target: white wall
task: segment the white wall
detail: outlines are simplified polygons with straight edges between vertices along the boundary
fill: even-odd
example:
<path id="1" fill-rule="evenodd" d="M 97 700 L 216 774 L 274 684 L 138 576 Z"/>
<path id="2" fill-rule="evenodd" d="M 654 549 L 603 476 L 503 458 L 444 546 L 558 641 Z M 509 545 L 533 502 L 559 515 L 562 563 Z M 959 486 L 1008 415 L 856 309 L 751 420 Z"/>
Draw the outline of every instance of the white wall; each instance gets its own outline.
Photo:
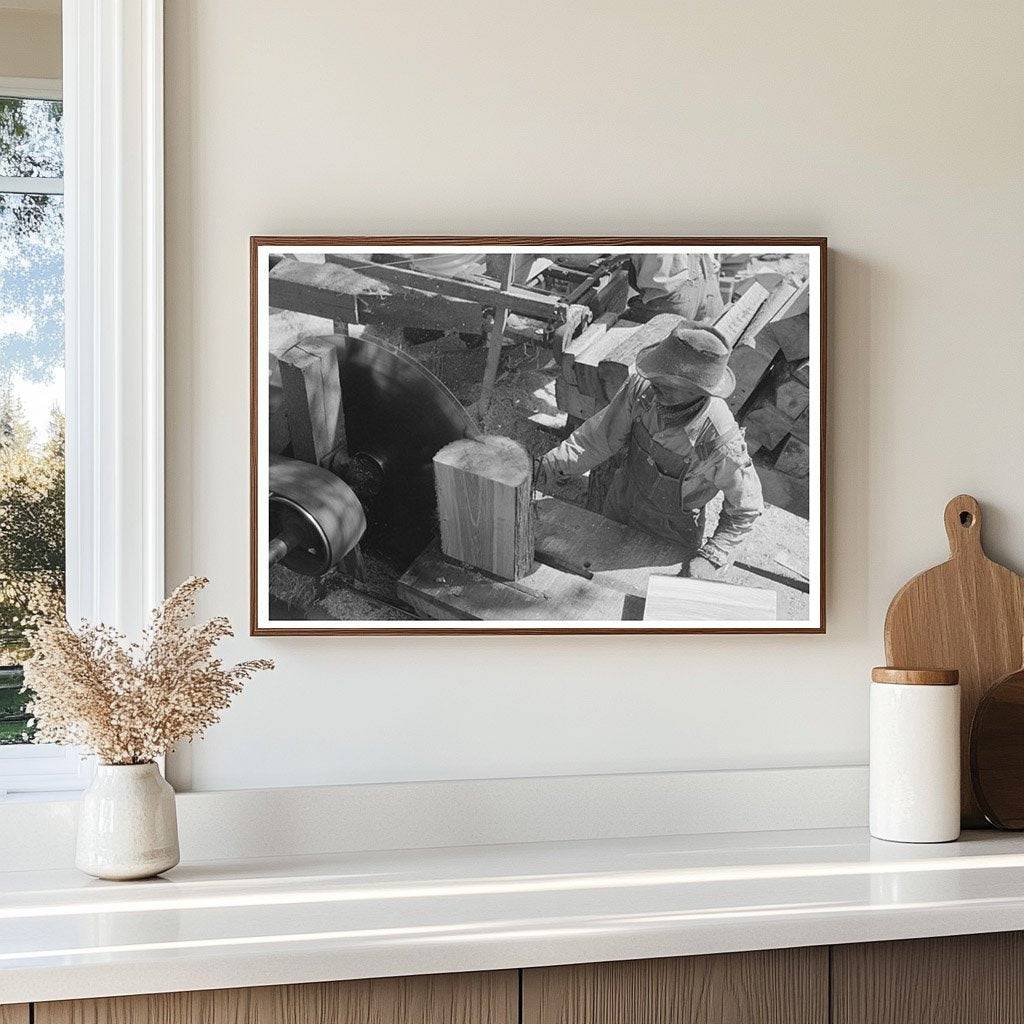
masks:
<path id="1" fill-rule="evenodd" d="M 1024 567 L 1024 421 L 1020 391 L 1024 365 L 1020 320 L 1024 97 L 1022 4 L 864 1 L 860 3 L 497 2 L 167 0 L 168 476 L 168 582 L 199 571 L 214 579 L 206 609 L 227 612 L 242 631 L 247 620 L 247 237 L 254 233 L 408 233 L 827 234 L 831 241 L 828 634 L 822 637 L 238 639 L 230 653 L 276 657 L 278 672 L 253 684 L 192 756 L 195 788 L 700 768 L 862 763 L 866 758 L 866 680 L 881 657 L 881 625 L 889 596 L 911 573 L 946 557 L 941 509 L 951 495 L 967 490 L 983 500 L 989 553 Z"/>

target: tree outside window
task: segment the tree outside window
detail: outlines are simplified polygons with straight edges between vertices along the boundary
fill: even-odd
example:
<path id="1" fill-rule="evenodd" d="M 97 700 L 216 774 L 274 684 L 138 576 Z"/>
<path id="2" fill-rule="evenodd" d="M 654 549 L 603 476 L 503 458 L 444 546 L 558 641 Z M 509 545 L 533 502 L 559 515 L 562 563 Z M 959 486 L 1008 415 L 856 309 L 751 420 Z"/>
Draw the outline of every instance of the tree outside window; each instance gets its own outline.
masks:
<path id="1" fill-rule="evenodd" d="M 21 663 L 30 653 L 24 629 L 34 615 L 63 611 L 65 571 L 63 369 L 63 153 L 62 108 L 60 101 L 0 97 L 0 744 L 21 743 L 31 739 L 31 725 L 24 711 L 26 695 L 21 692 Z"/>

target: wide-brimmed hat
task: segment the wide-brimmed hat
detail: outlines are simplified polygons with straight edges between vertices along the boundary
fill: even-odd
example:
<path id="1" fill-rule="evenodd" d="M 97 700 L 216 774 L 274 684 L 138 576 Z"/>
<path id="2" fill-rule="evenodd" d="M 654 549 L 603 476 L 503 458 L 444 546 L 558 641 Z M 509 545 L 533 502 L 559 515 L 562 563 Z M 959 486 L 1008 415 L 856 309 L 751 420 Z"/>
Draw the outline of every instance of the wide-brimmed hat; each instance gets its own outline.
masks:
<path id="1" fill-rule="evenodd" d="M 736 385 L 735 377 L 728 365 L 730 351 L 724 337 L 712 327 L 684 326 L 680 325 L 665 339 L 641 351 L 636 361 L 636 371 L 645 377 L 675 378 L 696 386 L 710 395 L 725 398 L 732 394 Z"/>

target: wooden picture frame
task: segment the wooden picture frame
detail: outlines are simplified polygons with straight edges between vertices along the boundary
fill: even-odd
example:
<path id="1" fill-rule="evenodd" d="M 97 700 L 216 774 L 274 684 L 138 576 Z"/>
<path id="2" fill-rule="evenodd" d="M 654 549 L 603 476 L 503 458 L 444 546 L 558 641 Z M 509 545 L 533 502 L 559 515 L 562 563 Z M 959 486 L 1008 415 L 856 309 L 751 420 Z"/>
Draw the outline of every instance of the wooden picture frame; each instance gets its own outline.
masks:
<path id="1" fill-rule="evenodd" d="M 727 633 L 732 634 L 824 633 L 826 628 L 826 521 L 825 482 L 827 378 L 827 239 L 819 237 L 763 237 L 475 236 L 469 237 L 376 236 L 372 237 L 267 235 L 250 238 L 250 633 L 255 636 L 313 635 L 319 636 L 366 635 L 651 634 Z M 277 613 L 271 614 L 269 547 L 271 539 L 294 565 L 297 551 L 309 551 L 317 572 L 324 557 L 319 539 L 325 530 L 341 530 L 345 540 L 326 545 L 333 558 L 329 574 L 320 580 L 345 579 L 353 594 L 359 594 L 359 565 L 352 561 L 364 545 L 360 544 L 348 554 L 344 566 L 337 550 L 348 545 L 359 528 L 358 520 L 370 492 L 359 490 L 360 476 L 354 473 L 350 454 L 345 447 L 345 414 L 341 383 L 321 393 L 324 378 L 337 372 L 329 336 L 335 338 L 340 351 L 390 353 L 382 358 L 401 361 L 404 373 L 411 361 L 424 365 L 417 339 L 430 334 L 444 353 L 445 339 L 463 338 L 468 352 L 478 331 L 483 341 L 475 357 L 483 366 L 478 399 L 468 405 L 471 417 L 491 407 L 483 402 L 494 394 L 497 366 L 505 347 L 544 354 L 549 349 L 556 358 L 544 371 L 556 374 L 555 387 L 566 380 L 565 365 L 573 366 L 574 347 L 589 331 L 596 336 L 595 320 L 601 320 L 605 329 L 621 320 L 632 331 L 638 325 L 622 315 L 623 293 L 634 303 L 647 295 L 634 270 L 645 258 L 670 255 L 731 260 L 750 257 L 745 278 L 723 283 L 724 275 L 715 275 L 724 299 L 729 289 L 740 296 L 716 319 L 694 317 L 703 323 L 713 323 L 730 345 L 729 365 L 739 364 L 739 355 L 758 365 L 746 377 L 757 375 L 752 385 L 742 372 L 732 374 L 749 393 L 733 392 L 737 420 L 743 428 L 760 481 L 785 453 L 787 469 L 801 457 L 808 472 L 801 491 L 772 479 L 772 493 L 785 502 L 806 503 L 806 545 L 806 572 L 793 564 L 795 556 L 780 548 L 773 563 L 768 551 L 757 566 L 738 561 L 722 570 L 730 587 L 721 607 L 742 609 L 742 603 L 729 603 L 742 587 L 733 577 L 740 573 L 758 587 L 775 590 L 786 607 L 807 610 L 803 618 L 743 620 L 713 620 L 653 621 L 632 618 L 647 608 L 641 585 L 629 572 L 658 576 L 656 588 L 646 581 L 652 602 L 668 600 L 667 607 L 694 608 L 684 584 L 673 585 L 660 577 L 676 578 L 660 561 L 635 567 L 589 562 L 563 564 L 557 552 L 543 562 L 539 560 L 550 553 L 538 551 L 534 577 L 501 579 L 488 572 L 481 562 L 469 566 L 432 547 L 423 551 L 395 581 L 397 591 L 413 597 L 416 619 L 399 619 L 403 601 L 395 602 L 395 619 L 321 618 L 324 593 L 338 594 L 326 584 L 307 586 L 290 572 L 273 568 L 276 581 L 284 575 L 303 601 L 275 598 Z M 303 530 L 312 521 L 311 536 L 297 541 L 292 528 L 287 543 L 269 533 L 270 504 L 269 466 L 272 459 L 277 472 L 280 462 L 302 463 L 301 473 L 318 474 L 332 499 L 323 504 L 346 523 L 342 528 L 334 522 L 325 527 L 308 509 L 300 508 Z M 622 379 L 634 380 L 635 366 L 624 359 L 625 371 L 613 359 L 595 363 L 596 357 L 581 359 L 575 388 L 566 387 L 557 398 L 559 408 L 574 424 L 566 405 L 582 420 L 609 402 L 608 391 Z M 622 598 L 622 619 L 537 619 L 533 601 L 553 601 L 552 608 L 563 608 L 561 593 L 590 593 L 592 585 L 616 590 Z M 540 536 L 550 529 L 569 502 L 541 497 L 533 522 Z M 447 270 L 434 272 L 434 262 L 480 257 L 488 273 L 468 273 L 453 277 Z M 465 619 L 450 618 L 457 609 L 452 598 L 435 590 L 438 579 L 467 602 L 480 598 Z M 509 594 L 525 607 L 524 618 L 487 619 L 488 609 L 500 605 L 505 612 Z M 574 518 L 566 529 L 575 536 L 596 528 L 631 530 L 606 518 L 600 521 L 588 518 L 582 526 Z M 522 285 L 515 275 L 528 256 L 534 260 L 528 273 L 553 256 L 558 260 Z M 280 410 L 287 377 L 288 415 L 270 411 L 275 387 Z M 280 359 L 271 353 L 272 314 L 275 343 L 288 357 L 287 372 L 282 371 Z M 768 266 L 783 268 L 795 265 L 796 269 L 781 277 L 790 290 L 781 287 Z M 603 310 L 601 304 L 613 292 L 611 277 L 616 280 L 614 303 Z M 604 405 L 586 389 L 604 387 Z M 581 323 L 571 321 L 577 306 L 586 306 Z M 396 486 L 382 467 L 380 479 L 388 486 Z M 504 482 L 493 483 L 494 492 L 505 496 Z M 282 414 L 290 427 L 283 436 L 279 427 Z M 777 514 L 787 509 L 769 502 L 765 506 Z M 495 587 L 504 595 L 496 604 L 491 595 Z M 280 507 L 278 503 L 275 524 L 283 530 Z M 581 261 L 579 275 L 572 269 L 573 257 Z M 342 477 L 341 487 L 322 474 Z M 397 342 L 386 331 L 402 329 Z M 316 397 L 310 397 L 305 384 L 318 389 Z M 710 588 L 697 587 L 702 602 Z M 469 499 L 473 509 L 483 500 L 479 496 Z M 790 590 L 806 595 L 806 599 L 793 599 Z M 800 283 L 800 267 L 807 267 L 804 283 Z M 770 339 L 757 352 L 758 338 Z M 417 341 L 410 347 L 405 341 L 411 334 Z M 803 330 L 803 341 L 789 342 Z M 301 618 L 292 617 L 295 608 L 301 609 Z M 388 461 L 373 461 L 374 470 Z M 444 619 L 424 618 L 435 612 Z M 364 288 L 364 275 L 374 283 Z M 593 606 L 602 607 L 603 593 Z M 644 337 L 658 333 L 652 326 Z M 775 471 L 788 480 L 800 479 Z M 271 440 L 272 419 L 277 433 Z M 342 378 L 347 373 L 342 356 Z M 416 530 L 424 524 L 416 517 Z M 678 573 L 685 576 L 687 562 Z M 358 278 L 358 295 L 352 282 Z M 585 266 L 586 255 L 595 257 Z M 800 411 L 801 396 L 807 407 Z M 312 416 L 320 426 L 310 426 Z M 554 280 L 550 295 L 545 289 Z M 752 353 L 740 352 L 741 344 Z M 275 502 L 283 500 L 275 490 Z M 348 492 L 359 491 L 356 500 Z M 546 281 L 543 289 L 535 282 Z"/>

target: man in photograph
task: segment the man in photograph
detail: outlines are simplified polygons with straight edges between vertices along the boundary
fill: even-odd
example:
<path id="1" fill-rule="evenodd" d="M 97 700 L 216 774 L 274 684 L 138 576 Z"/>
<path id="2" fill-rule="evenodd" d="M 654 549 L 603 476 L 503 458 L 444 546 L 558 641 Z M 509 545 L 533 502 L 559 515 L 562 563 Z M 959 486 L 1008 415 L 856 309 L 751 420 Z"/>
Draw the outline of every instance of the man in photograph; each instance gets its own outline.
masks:
<path id="1" fill-rule="evenodd" d="M 625 315 L 630 319 L 643 324 L 659 313 L 673 313 L 694 321 L 709 322 L 715 320 L 724 309 L 719 280 L 720 263 L 711 253 L 646 253 L 633 255 L 630 261 L 630 284 L 638 293 L 632 300 Z"/>
<path id="2" fill-rule="evenodd" d="M 606 407 L 584 422 L 566 441 L 539 459 L 534 486 L 543 491 L 587 472 L 624 450 L 624 463 L 616 472 L 602 511 L 607 517 L 683 544 L 691 554 L 688 567 L 691 578 L 715 579 L 734 559 L 764 508 L 761 485 L 740 430 L 725 400 L 735 388 L 735 378 L 728 366 L 729 350 L 724 338 L 714 329 L 683 320 L 666 339 L 640 353 L 635 371 Z M 714 533 L 705 541 L 705 507 L 721 492 L 724 501 Z"/>

